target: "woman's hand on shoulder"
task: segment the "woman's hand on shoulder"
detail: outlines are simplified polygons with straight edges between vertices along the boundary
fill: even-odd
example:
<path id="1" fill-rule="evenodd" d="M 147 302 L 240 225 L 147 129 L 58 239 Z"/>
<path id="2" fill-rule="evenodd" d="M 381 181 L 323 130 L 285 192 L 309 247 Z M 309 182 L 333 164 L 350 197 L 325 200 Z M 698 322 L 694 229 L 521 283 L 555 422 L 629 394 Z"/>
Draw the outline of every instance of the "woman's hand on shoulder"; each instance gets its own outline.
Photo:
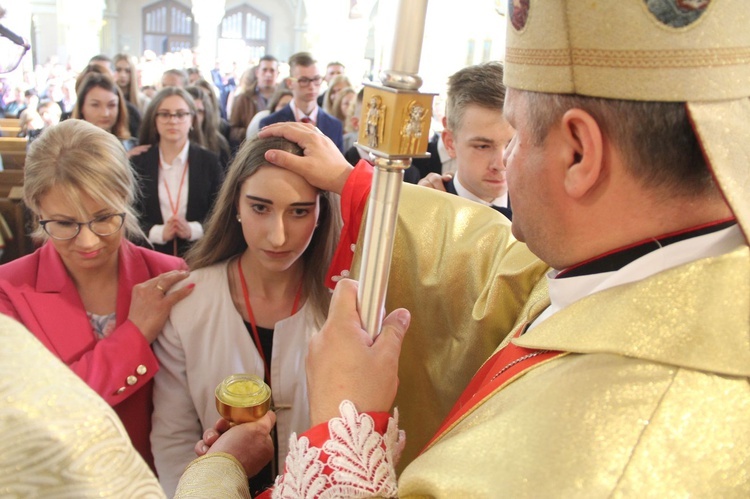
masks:
<path id="1" fill-rule="evenodd" d="M 451 174 L 445 174 L 441 175 L 435 172 L 431 172 L 426 176 L 418 181 L 418 185 L 431 188 L 439 191 L 446 192 L 446 189 L 444 183 L 449 181 L 453 178 Z"/>
<path id="2" fill-rule="evenodd" d="M 195 285 L 190 284 L 171 293 L 167 292 L 176 284 L 189 276 L 189 272 L 184 270 L 174 270 L 160 275 L 133 287 L 130 309 L 128 319 L 135 324 L 150 344 L 156 339 L 162 330 L 173 306 L 191 293 Z"/>
<path id="3" fill-rule="evenodd" d="M 134 147 L 127 152 L 128 159 L 129 158 L 133 158 L 131 157 L 137 156 L 147 151 L 151 146 L 150 144 L 147 144 L 143 145 L 139 145 Z"/>

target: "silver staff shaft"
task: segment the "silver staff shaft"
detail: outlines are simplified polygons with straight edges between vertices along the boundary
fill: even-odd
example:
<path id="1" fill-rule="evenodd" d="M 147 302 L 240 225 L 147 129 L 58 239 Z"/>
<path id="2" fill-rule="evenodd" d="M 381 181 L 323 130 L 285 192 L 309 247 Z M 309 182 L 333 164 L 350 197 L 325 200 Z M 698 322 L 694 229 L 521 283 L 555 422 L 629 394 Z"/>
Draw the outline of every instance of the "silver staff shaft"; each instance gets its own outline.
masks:
<path id="1" fill-rule="evenodd" d="M 427 0 L 400 0 L 398 18 L 391 55 L 391 67 L 380 75 L 383 86 L 366 85 L 358 145 L 374 157 L 374 173 L 369 199 L 359 279 L 358 306 L 362 325 L 374 339 L 381 329 L 397 220 L 399 199 L 404 172 L 414 157 L 430 157 L 426 153 L 433 94 L 420 94 L 418 90 L 423 82 L 417 74 L 419 66 L 427 4 Z"/>
<path id="2" fill-rule="evenodd" d="M 363 326 L 373 339 L 379 334 L 382 324 L 386 293 L 389 275 L 401 187 L 403 180 L 403 168 L 409 165 L 410 160 L 389 160 L 376 158 L 366 222 L 358 298 L 360 316 Z"/>

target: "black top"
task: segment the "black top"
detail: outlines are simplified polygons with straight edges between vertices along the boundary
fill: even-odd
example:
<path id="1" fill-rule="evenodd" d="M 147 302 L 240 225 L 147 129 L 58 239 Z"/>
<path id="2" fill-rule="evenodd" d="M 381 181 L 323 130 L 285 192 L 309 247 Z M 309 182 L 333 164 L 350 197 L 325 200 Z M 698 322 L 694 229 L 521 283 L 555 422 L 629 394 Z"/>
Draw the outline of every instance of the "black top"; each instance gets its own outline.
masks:
<path id="1" fill-rule="evenodd" d="M 275 429 L 271 432 L 274 443 L 274 457 L 273 462 L 268 463 L 259 473 L 249 479 L 249 485 L 251 493 L 255 496 L 274 484 L 275 476 L 278 472 L 275 472 L 276 468 L 273 464 L 278 462 L 278 454 L 277 435 Z M 273 340 L 274 330 L 257 326 L 257 330 L 264 356 L 269 364 L 269 371 L 272 356 Z M 246 328 L 252 339 L 253 336 L 251 324 L 244 320 Z M 266 379 L 266 383 L 270 386 L 270 382 Z"/>
<path id="2" fill-rule="evenodd" d="M 610 252 L 568 268 L 559 273 L 555 278 L 564 278 L 616 271 L 643 256 L 664 246 L 724 229 L 736 224 L 736 220 L 731 220 L 714 223 L 648 240 Z"/>
<path id="3" fill-rule="evenodd" d="M 191 142 L 188 151 L 188 162 L 189 166 L 186 220 L 204 223 L 214 202 L 224 178 L 224 173 L 217 155 Z M 137 202 L 137 209 L 140 215 L 139 221 L 142 229 L 147 236 L 154 225 L 163 224 L 158 190 L 159 168 L 160 159 L 158 146 L 154 145 L 146 151 L 131 158 L 131 163 L 139 179 L 142 195 Z M 183 256 L 193 242 L 177 238 L 178 256 Z M 173 244 L 171 241 L 165 244 L 154 244 L 153 249 L 168 254 L 173 254 Z M 148 242 L 139 243 L 148 246 Z"/>

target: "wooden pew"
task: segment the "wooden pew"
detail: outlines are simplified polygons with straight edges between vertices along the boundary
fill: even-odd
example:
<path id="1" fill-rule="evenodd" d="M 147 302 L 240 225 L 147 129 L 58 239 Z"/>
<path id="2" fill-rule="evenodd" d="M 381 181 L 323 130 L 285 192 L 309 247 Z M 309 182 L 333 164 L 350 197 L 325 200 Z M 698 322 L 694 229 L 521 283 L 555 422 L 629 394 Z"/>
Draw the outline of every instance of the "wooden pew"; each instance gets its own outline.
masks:
<path id="1" fill-rule="evenodd" d="M 21 128 L 20 127 L 12 126 L 14 127 L 0 125 L 0 137 L 17 137 L 20 132 L 21 132 Z"/>
<path id="2" fill-rule="evenodd" d="M 5 240 L 5 247 L 0 260 L 0 264 L 8 262 L 33 251 L 34 246 L 28 235 L 30 231 L 30 214 L 22 201 L 23 189 L 23 170 L 0 170 L 0 212 L 13 236 L 9 238 L 1 226 L 0 230 Z"/>
<path id="3" fill-rule="evenodd" d="M 16 169 L 23 169 L 25 161 L 28 142 L 27 137 L 0 137 L 0 155 L 2 156 L 3 168 L 7 170 Z"/>
<path id="4" fill-rule="evenodd" d="M 0 127 L 15 127 L 20 129 L 20 119 L 16 118 L 0 118 Z"/>

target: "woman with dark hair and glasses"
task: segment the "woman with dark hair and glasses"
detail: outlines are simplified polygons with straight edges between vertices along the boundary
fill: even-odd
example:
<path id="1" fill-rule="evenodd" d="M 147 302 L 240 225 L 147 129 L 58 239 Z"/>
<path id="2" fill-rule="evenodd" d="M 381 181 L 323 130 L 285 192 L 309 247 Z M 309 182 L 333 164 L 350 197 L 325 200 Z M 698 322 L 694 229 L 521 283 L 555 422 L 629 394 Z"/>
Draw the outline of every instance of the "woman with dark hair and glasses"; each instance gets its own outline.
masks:
<path id="1" fill-rule="evenodd" d="M 189 286 L 165 296 L 170 288 L 188 275 L 183 260 L 136 246 L 127 239 L 143 236 L 132 207 L 136 191 L 135 179 L 122 146 L 115 136 L 83 120 L 69 120 L 49 128 L 30 146 L 25 167 L 24 200 L 38 222 L 33 236 L 44 243 L 37 251 L 0 267 L 0 312 L 19 321 L 106 401 L 119 415 L 136 449 L 153 468 L 150 446 L 152 379 L 159 367 L 150 345 L 161 332 L 172 306 L 192 292 Z"/>
<path id="2" fill-rule="evenodd" d="M 224 173 L 216 154 L 200 146 L 203 142 L 203 134 L 198 123 L 197 109 L 194 100 L 184 89 L 177 87 L 166 87 L 155 95 L 147 110 L 142 123 L 139 143 L 152 145 L 147 151 L 130 159 L 141 181 L 142 197 L 139 207 L 141 226 L 154 249 L 164 253 L 182 256 L 192 243 L 203 237 L 203 225 L 213 204 L 224 177 Z"/>

